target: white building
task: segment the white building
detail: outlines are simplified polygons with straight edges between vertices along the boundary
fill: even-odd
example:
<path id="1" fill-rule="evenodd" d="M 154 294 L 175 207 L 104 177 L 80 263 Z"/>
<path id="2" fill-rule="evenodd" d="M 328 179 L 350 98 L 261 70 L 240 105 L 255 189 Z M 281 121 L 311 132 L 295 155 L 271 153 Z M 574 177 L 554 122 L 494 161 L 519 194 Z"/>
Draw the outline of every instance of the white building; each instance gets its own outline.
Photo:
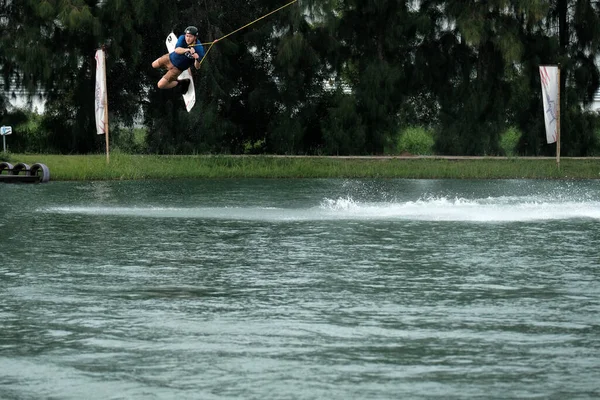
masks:
<path id="1" fill-rule="evenodd" d="M 589 106 L 589 109 L 593 111 L 600 112 L 600 87 L 597 92 L 595 94 L 592 102 Z"/>

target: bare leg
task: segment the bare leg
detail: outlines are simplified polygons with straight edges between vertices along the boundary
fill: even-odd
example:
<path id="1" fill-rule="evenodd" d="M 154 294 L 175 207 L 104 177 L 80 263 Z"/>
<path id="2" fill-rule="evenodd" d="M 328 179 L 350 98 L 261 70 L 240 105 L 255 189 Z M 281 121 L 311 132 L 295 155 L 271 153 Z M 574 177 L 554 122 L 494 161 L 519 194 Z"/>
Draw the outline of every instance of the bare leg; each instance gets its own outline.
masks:
<path id="1" fill-rule="evenodd" d="M 152 67 L 156 69 L 164 68 L 167 69 L 167 73 L 158 81 L 157 86 L 160 89 L 170 89 L 178 85 L 178 81 L 174 80 L 182 72 L 175 68 L 174 68 L 168 58 L 168 55 L 165 55 L 158 58 L 152 62 Z"/>
<path id="2" fill-rule="evenodd" d="M 178 84 L 178 81 L 168 81 L 167 79 L 163 78 L 161 78 L 158 83 L 157 85 L 159 89 L 170 89 L 174 87 Z"/>

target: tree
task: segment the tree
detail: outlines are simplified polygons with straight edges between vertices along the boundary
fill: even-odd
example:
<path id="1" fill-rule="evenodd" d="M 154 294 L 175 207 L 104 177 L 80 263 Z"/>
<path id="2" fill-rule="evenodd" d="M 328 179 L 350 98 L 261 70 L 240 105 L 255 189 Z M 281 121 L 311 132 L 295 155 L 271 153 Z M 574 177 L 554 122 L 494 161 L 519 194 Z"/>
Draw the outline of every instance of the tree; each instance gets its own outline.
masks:
<path id="1" fill-rule="evenodd" d="M 398 114 L 407 95 L 411 94 L 413 90 L 409 81 L 412 68 L 410 55 L 416 39 L 417 27 L 416 14 L 410 9 L 405 1 L 385 1 L 371 0 L 365 1 L 341 0 L 326 2 L 325 19 L 330 24 L 329 29 L 339 46 L 331 46 L 332 51 L 328 53 L 325 62 L 335 66 L 335 76 L 346 84 L 354 97 L 355 106 L 349 107 L 346 98 L 336 109 L 336 118 L 348 121 L 352 119 L 351 115 L 338 115 L 342 110 L 359 115 L 357 119 L 364 127 L 358 129 L 365 134 L 364 147 L 357 150 L 361 153 L 372 154 L 381 154 L 387 140 L 398 130 Z M 329 130 L 336 125 L 333 121 L 328 121 Z"/>
<path id="2" fill-rule="evenodd" d="M 181 0 L 167 4 L 158 0 L 0 0 L 0 75 L 4 83 L 0 92 L 0 113 L 6 113 L 8 95 L 17 88 L 32 94 L 42 91 L 47 101 L 46 112 L 39 126 L 47 134 L 48 152 L 91 152 L 103 150 L 103 138 L 95 135 L 93 94 L 95 74 L 94 51 L 104 45 L 107 52 L 109 118 L 116 141 L 122 127 L 142 122 L 148 127 L 147 150 L 159 153 L 241 153 L 246 152 L 352 154 L 381 154 L 403 125 L 423 124 L 437 128 L 437 152 L 448 154 L 499 154 L 498 138 L 505 126 L 516 125 L 523 134 L 519 147 L 520 154 L 550 154 L 555 149 L 544 142 L 538 65 L 561 63 L 563 155 L 586 155 L 595 149 L 597 118 L 583 112 L 582 106 L 590 101 L 600 82 L 600 75 L 594 62 L 600 49 L 599 5 L 590 0 L 554 0 L 550 2 L 525 0 L 424 0 L 418 3 L 392 0 L 301 0 L 264 19 L 259 18 L 283 5 L 280 0 L 258 0 L 253 2 Z M 166 91 L 155 88 L 162 73 L 151 68 L 152 61 L 166 52 L 164 41 L 170 30 L 180 35 L 187 25 L 197 25 L 208 54 L 196 76 L 197 104 L 190 114 L 184 110 L 179 90 Z"/>
<path id="3" fill-rule="evenodd" d="M 592 153 L 597 145 L 595 132 L 598 128 L 598 119 L 586 114 L 585 107 L 592 99 L 600 83 L 598 69 L 595 64 L 600 48 L 600 23 L 597 4 L 586 0 L 569 1 L 565 0 L 556 0 L 549 3 L 549 7 L 543 9 L 543 17 L 533 22 L 524 18 L 520 19 L 519 34 L 520 40 L 524 45 L 524 56 L 522 60 L 520 73 L 514 84 L 519 85 L 520 96 L 514 99 L 512 109 L 518 125 L 524 133 L 519 149 L 522 154 L 555 155 L 555 145 L 547 145 L 545 139 L 539 72 L 538 67 L 545 64 L 560 64 L 561 72 L 561 154 L 569 156 L 584 156 Z"/>
<path id="4" fill-rule="evenodd" d="M 138 113 L 146 82 L 139 71 L 143 58 L 143 40 L 148 25 L 160 11 L 160 1 L 124 0 L 107 0 L 100 2 L 93 0 L 27 0 L 22 2 L 14 2 L 5 8 L 8 23 L 3 28 L 2 47 L 8 49 L 6 53 L 0 60 L 5 81 L 14 80 L 17 86 L 25 88 L 30 94 L 42 92 L 45 98 L 47 111 L 43 124 L 49 131 L 53 151 L 66 152 L 87 152 L 101 149 L 101 138 L 96 138 L 95 131 L 93 95 L 95 75 L 94 52 L 100 45 L 107 45 L 107 67 L 110 120 L 120 123 L 131 124 Z"/>

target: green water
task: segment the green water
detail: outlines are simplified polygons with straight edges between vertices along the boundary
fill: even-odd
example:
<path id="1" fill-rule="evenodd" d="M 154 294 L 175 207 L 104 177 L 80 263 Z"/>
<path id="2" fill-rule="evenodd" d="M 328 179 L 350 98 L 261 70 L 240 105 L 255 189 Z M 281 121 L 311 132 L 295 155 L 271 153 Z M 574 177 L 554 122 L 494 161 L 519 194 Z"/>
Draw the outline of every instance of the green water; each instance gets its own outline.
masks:
<path id="1" fill-rule="evenodd" d="M 600 398 L 600 182 L 594 181 L 277 180 L 206 180 L 202 181 L 92 182 L 0 186 L 0 399 L 262 399 L 533 398 Z"/>

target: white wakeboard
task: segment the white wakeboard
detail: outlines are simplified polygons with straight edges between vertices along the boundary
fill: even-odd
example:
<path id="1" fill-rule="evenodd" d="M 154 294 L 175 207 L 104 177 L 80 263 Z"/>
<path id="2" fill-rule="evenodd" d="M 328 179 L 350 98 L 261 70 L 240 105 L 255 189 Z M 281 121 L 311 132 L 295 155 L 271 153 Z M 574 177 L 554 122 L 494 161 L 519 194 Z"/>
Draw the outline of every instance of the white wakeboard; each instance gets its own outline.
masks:
<path id="1" fill-rule="evenodd" d="M 194 84 L 192 74 L 190 69 L 186 69 L 188 70 L 183 71 L 178 78 L 178 80 L 188 79 L 190 80 L 190 84 L 187 90 L 183 95 L 184 102 L 186 107 L 187 111 L 190 112 L 194 105 L 196 100 Z M 173 52 L 178 39 L 176 35 L 172 31 L 166 39 L 166 46 L 169 53 Z"/>

